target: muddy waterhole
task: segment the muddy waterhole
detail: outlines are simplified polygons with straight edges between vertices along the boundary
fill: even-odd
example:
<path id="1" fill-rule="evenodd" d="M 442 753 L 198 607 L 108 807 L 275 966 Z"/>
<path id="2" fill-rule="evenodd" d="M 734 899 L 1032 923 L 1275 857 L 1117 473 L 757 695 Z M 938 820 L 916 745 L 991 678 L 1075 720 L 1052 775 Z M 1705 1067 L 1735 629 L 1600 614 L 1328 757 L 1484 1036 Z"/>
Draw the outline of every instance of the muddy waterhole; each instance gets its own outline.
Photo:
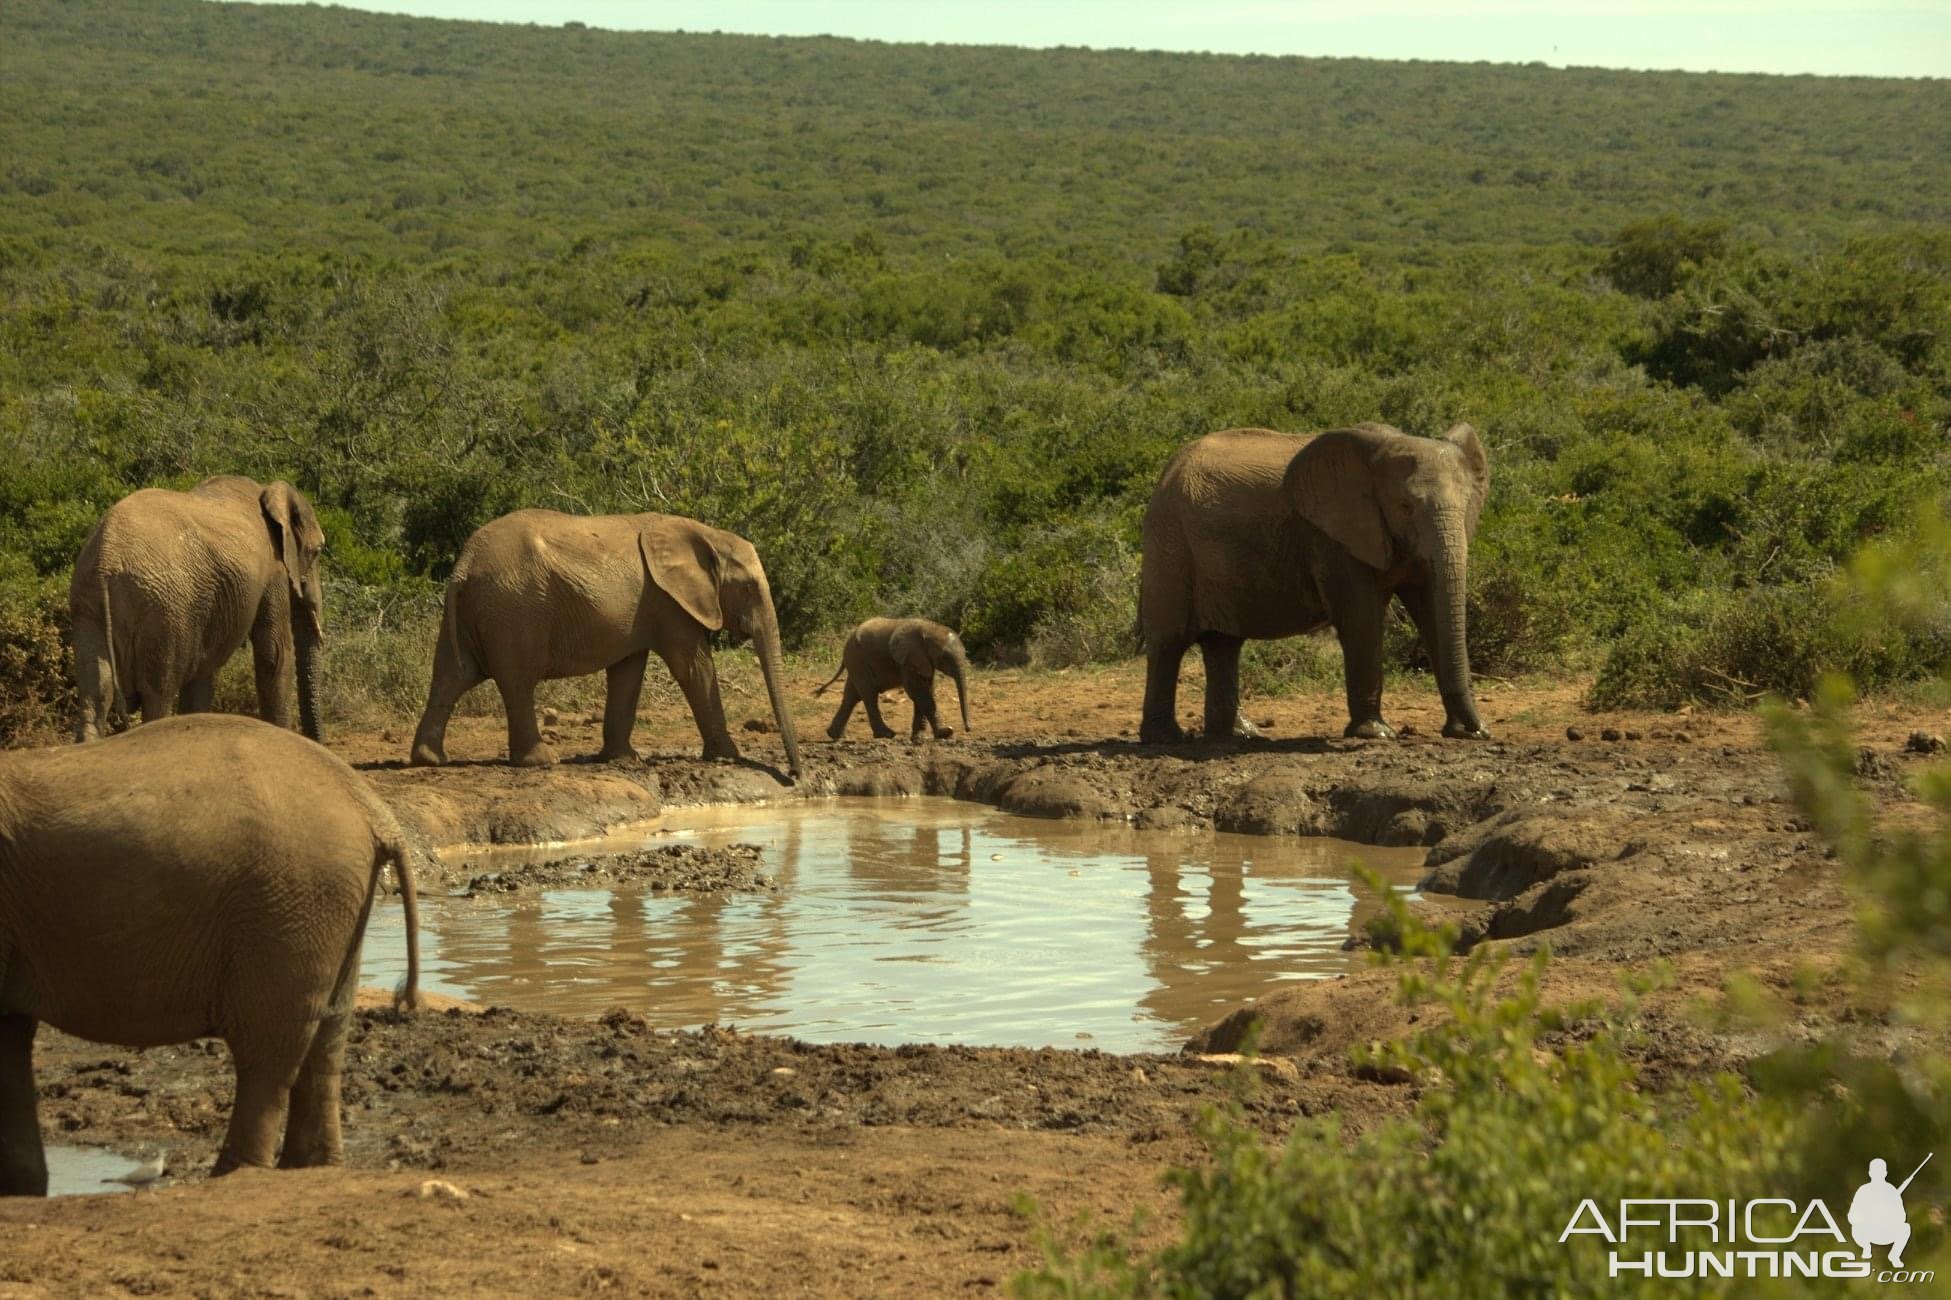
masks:
<path id="1" fill-rule="evenodd" d="M 1404 889 L 1419 877 L 1423 849 L 1379 848 L 1332 840 L 1153 831 L 1015 816 L 948 798 L 831 801 L 674 811 L 652 825 L 596 843 L 528 849 L 458 849 L 442 856 L 483 872 L 530 860 L 689 842 L 703 847 L 758 844 L 777 889 L 706 896 L 620 888 L 567 888 L 471 897 L 422 896 L 423 988 L 492 1005 L 581 1016 L 625 1006 L 670 1029 L 715 1023 L 813 1041 L 1086 1047 L 1118 1051 L 1175 1050 L 1188 1033 L 1283 981 L 1333 976 L 1362 959 L 1342 946 L 1376 901 L 1351 875 L 1357 860 Z M 396 899 L 374 916 L 365 947 L 363 984 L 392 986 L 403 974 L 402 918 Z"/>

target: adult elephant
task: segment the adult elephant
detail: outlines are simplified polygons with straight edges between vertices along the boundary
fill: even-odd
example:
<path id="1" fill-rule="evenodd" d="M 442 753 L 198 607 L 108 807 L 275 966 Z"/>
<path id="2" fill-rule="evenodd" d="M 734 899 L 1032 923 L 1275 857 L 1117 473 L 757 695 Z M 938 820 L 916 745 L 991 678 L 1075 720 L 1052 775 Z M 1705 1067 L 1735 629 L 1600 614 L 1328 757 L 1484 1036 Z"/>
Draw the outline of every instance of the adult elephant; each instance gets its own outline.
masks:
<path id="1" fill-rule="evenodd" d="M 255 719 L 207 714 L 159 721 L 92 745 L 0 753 L 0 1195 L 45 1195 L 48 1174 L 37 1122 L 31 1048 L 40 1022 L 86 1040 L 142 1048 L 216 1036 L 228 1043 L 236 1073 L 235 1098 L 215 1173 L 246 1165 L 296 1167 L 341 1161 L 341 1069 L 354 1013 L 363 936 L 383 871 L 390 864 L 398 875 L 406 920 L 407 976 L 397 1000 L 412 1005 L 419 979 L 414 884 L 400 827 L 362 778 L 321 746 Z"/>
<path id="2" fill-rule="evenodd" d="M 532 508 L 506 515 L 481 527 L 466 541 L 448 585 L 428 696 L 409 755 L 416 766 L 445 763 L 445 728 L 460 695 L 485 679 L 495 680 L 507 712 L 509 759 L 517 765 L 546 765 L 556 760 L 537 727 L 533 692 L 538 681 L 607 671 L 602 759 L 634 757 L 631 737 L 648 654 L 656 650 L 683 691 L 703 738 L 705 758 L 739 757 L 727 726 L 709 637 L 722 627 L 753 640 L 792 776 L 800 773 L 796 733 L 782 693 L 780 635 L 768 583 L 756 549 L 742 537 L 686 518 L 656 513 L 585 517 Z"/>
<path id="3" fill-rule="evenodd" d="M 1460 423 L 1439 439 L 1414 437 L 1380 423 L 1305 436 L 1249 428 L 1216 432 L 1185 446 L 1169 460 L 1145 514 L 1138 630 L 1148 659 L 1141 739 L 1154 744 L 1184 739 L 1175 714 L 1177 678 L 1184 653 L 1196 642 L 1206 666 L 1205 735 L 1253 734 L 1239 714 L 1238 660 L 1244 640 L 1286 637 L 1333 624 L 1343 651 L 1350 736 L 1380 738 L 1394 735 L 1381 713 L 1384 617 L 1392 595 L 1406 606 L 1434 666 L 1446 714 L 1445 737 L 1488 738 L 1473 701 L 1468 663 L 1465 606 L 1468 549 L 1490 485 L 1487 453 L 1472 427 Z"/>
<path id="4" fill-rule="evenodd" d="M 209 709 L 217 673 L 248 638 L 252 645 L 259 713 L 264 720 L 287 727 L 294 660 L 301 731 L 314 741 L 320 738 L 317 699 L 322 673 L 323 606 L 318 563 L 325 540 L 310 502 L 292 485 L 225 475 L 206 479 L 188 492 L 143 488 L 107 510 L 82 547 L 70 582 L 70 607 L 79 706 L 76 740 L 96 740 L 109 729 L 111 713 L 139 707 L 144 721 Z"/>

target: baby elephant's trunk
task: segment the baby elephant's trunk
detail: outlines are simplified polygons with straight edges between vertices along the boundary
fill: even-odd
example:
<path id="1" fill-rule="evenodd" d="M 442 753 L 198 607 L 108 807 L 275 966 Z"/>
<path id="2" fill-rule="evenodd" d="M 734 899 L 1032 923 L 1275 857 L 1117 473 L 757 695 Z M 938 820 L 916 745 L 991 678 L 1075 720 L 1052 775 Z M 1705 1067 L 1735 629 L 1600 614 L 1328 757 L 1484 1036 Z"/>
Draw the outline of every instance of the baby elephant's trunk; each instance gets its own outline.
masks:
<path id="1" fill-rule="evenodd" d="M 966 681 L 968 670 L 968 660 L 964 649 L 958 639 L 951 648 L 951 659 L 946 671 L 955 683 L 960 708 L 961 726 L 963 732 L 969 732 L 970 726 Z"/>

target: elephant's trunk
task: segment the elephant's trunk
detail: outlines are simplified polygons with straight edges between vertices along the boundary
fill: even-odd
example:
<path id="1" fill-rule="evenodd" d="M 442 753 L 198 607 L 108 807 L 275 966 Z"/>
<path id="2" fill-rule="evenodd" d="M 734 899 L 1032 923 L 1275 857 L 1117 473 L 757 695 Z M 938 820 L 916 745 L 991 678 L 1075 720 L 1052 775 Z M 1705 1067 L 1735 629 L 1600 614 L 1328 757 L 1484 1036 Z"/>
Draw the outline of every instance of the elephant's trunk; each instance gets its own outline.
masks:
<path id="1" fill-rule="evenodd" d="M 318 699 L 322 682 L 323 655 L 322 650 L 322 610 L 314 608 L 309 614 L 302 611 L 294 618 L 292 631 L 296 660 L 296 681 L 301 733 L 310 739 L 322 743 L 318 711 Z"/>
<path id="2" fill-rule="evenodd" d="M 1467 587 L 1468 532 L 1463 509 L 1457 507 L 1436 509 L 1432 521 L 1433 536 L 1432 591 L 1435 616 L 1436 662 L 1434 666 L 1446 714 L 1443 735 L 1452 737 L 1487 738 L 1474 703 L 1468 655 L 1466 599 Z"/>
<path id="3" fill-rule="evenodd" d="M 962 731 L 966 734 L 970 729 L 970 724 L 966 684 L 968 669 L 968 662 L 965 650 L 958 643 L 953 649 L 950 661 L 946 671 L 954 683 L 957 691 Z"/>
<path id="4" fill-rule="evenodd" d="M 796 778 L 801 772 L 795 727 L 783 693 L 781 642 L 776 617 L 768 603 L 764 616 L 753 638 L 755 651 L 759 660 L 775 721 L 784 746 L 789 776 Z"/>

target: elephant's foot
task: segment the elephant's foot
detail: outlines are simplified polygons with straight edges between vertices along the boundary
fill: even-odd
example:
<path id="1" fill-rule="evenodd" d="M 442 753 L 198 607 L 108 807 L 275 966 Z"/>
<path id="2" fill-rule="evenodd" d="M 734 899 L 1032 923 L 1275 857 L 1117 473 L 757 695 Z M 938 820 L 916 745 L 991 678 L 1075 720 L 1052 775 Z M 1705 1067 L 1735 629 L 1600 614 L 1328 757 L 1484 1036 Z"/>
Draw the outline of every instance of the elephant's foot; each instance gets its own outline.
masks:
<path id="1" fill-rule="evenodd" d="M 955 728 L 948 726 L 938 726 L 933 729 L 933 735 L 936 740 L 945 740 L 952 739 L 956 734 Z"/>
<path id="2" fill-rule="evenodd" d="M 519 752 L 511 752 L 510 761 L 513 766 L 522 767 L 545 767 L 555 765 L 558 760 L 552 748 L 545 743 L 539 741 L 528 748 Z"/>
<path id="3" fill-rule="evenodd" d="M 896 738 L 896 733 L 892 728 L 882 727 L 874 728 L 872 733 L 875 738 L 884 740 Z"/>
<path id="4" fill-rule="evenodd" d="M 605 745 L 598 753 L 597 758 L 599 762 L 612 763 L 633 763 L 641 761 L 641 754 L 631 745 L 627 743 L 620 746 Z"/>
<path id="5" fill-rule="evenodd" d="M 1160 723 L 1146 722 L 1141 725 L 1139 736 L 1139 743 L 1149 745 L 1176 745 L 1185 743 L 1187 739 L 1186 732 L 1175 722 L 1166 722 Z"/>
<path id="6" fill-rule="evenodd" d="M 409 765 L 417 767 L 428 767 L 445 765 L 447 759 L 443 747 L 423 742 L 416 742 L 412 748 L 409 758 Z"/>
<path id="7" fill-rule="evenodd" d="M 702 756 L 705 760 L 730 761 L 737 761 L 741 756 L 737 746 L 728 739 L 721 741 L 708 742 L 704 747 Z"/>
<path id="8" fill-rule="evenodd" d="M 1446 720 L 1441 734 L 1446 738 L 1457 739 L 1488 740 L 1492 737 L 1480 722 L 1453 719 Z"/>
<path id="9" fill-rule="evenodd" d="M 844 732 L 844 728 L 837 729 L 829 726 L 826 733 L 831 741 L 838 742 L 843 738 Z"/>
<path id="10" fill-rule="evenodd" d="M 1397 732 L 1379 717 L 1360 721 L 1351 721 L 1345 729 L 1344 736 L 1348 738 L 1377 739 L 1395 739 Z"/>

